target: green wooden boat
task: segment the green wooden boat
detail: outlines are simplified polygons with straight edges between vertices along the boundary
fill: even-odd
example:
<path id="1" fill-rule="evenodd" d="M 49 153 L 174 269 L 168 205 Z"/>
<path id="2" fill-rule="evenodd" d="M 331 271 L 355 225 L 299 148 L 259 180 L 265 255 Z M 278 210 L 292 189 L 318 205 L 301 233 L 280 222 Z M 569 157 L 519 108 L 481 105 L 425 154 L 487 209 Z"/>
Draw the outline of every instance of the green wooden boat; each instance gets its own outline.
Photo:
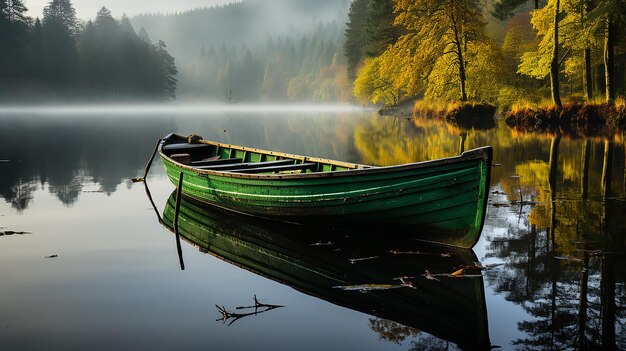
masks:
<path id="1" fill-rule="evenodd" d="M 477 259 L 472 250 L 432 244 L 412 240 L 405 235 L 360 233 L 270 221 L 219 209 L 199 202 L 183 195 L 178 216 L 178 232 L 184 240 L 198 247 L 202 251 L 244 269 L 289 286 L 301 292 L 344 307 L 420 330 L 439 339 L 455 343 L 463 350 L 489 350 L 490 344 L 483 279 L 478 270 L 456 278 L 449 275 L 460 267 L 474 266 Z M 173 231 L 176 198 L 174 193 L 168 200 L 163 213 L 163 224 Z M 432 276 L 428 279 L 425 273 L 427 269 Z"/>
<path id="2" fill-rule="evenodd" d="M 296 223 L 323 223 L 334 226 L 349 227 L 364 227 L 373 230 L 402 230 L 422 233 L 422 240 L 442 242 L 468 248 L 477 242 L 484 222 L 488 195 L 492 154 L 491 146 L 465 152 L 459 156 L 424 162 L 385 167 L 376 167 L 225 144 L 196 138 L 170 134 L 161 141 L 158 149 L 168 177 L 176 186 L 183 172 L 183 193 L 204 202 L 242 213 Z"/>

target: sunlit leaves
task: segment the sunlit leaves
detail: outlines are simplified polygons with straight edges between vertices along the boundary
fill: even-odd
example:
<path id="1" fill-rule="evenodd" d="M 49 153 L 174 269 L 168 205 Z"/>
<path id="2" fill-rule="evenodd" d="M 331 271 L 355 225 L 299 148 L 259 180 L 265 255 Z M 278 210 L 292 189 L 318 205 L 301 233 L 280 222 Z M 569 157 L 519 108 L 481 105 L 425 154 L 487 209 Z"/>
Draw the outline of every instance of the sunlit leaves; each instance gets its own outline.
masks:
<path id="1" fill-rule="evenodd" d="M 354 86 L 354 94 L 362 103 L 378 103 L 386 105 L 392 105 L 398 102 L 398 92 L 393 85 L 393 77 L 386 75 L 385 70 L 380 68 L 384 62 L 382 57 L 378 57 L 371 59 L 367 59 L 363 65 L 359 70 Z"/>
<path id="2" fill-rule="evenodd" d="M 390 100 L 423 94 L 428 98 L 448 101 L 472 99 L 482 100 L 489 96 L 492 100 L 497 94 L 493 91 L 484 91 L 486 87 L 493 88 L 498 85 L 491 78 L 485 79 L 485 70 L 489 73 L 495 73 L 497 64 L 501 64 L 498 48 L 486 38 L 482 14 L 477 1 L 427 0 L 416 1 L 398 0 L 395 4 L 395 25 L 402 29 L 403 35 L 381 55 L 374 60 L 368 61 L 358 75 L 355 90 L 356 95 L 363 101 L 382 102 L 388 104 Z M 388 96 L 382 97 L 380 89 L 374 89 L 382 86 L 386 94 L 396 94 L 392 99 Z M 493 74 L 494 79 L 500 75 Z"/>

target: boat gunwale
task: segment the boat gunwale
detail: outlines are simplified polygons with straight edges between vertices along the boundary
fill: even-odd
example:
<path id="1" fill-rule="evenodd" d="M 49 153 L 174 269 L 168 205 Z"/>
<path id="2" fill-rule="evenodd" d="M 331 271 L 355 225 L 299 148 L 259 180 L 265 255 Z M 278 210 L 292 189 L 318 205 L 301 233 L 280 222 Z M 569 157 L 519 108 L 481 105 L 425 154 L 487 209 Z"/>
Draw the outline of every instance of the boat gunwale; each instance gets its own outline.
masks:
<path id="1" fill-rule="evenodd" d="M 311 178 L 315 179 L 327 177 L 339 177 L 363 175 L 397 172 L 457 163 L 475 160 L 484 160 L 491 168 L 492 154 L 492 146 L 486 146 L 466 151 L 460 155 L 444 158 L 416 162 L 404 164 L 378 167 L 333 160 L 286 153 L 241 146 L 205 140 L 199 140 L 198 143 L 269 155 L 288 158 L 305 162 L 312 162 L 329 164 L 353 169 L 322 172 L 284 174 L 277 173 L 249 174 L 228 171 L 210 170 L 201 169 L 175 161 L 165 154 L 162 149 L 166 145 L 164 138 L 157 149 L 162 159 L 172 163 L 175 167 L 196 173 L 198 176 L 202 175 L 221 176 L 233 178 L 269 180 L 276 179 L 306 179 Z"/>

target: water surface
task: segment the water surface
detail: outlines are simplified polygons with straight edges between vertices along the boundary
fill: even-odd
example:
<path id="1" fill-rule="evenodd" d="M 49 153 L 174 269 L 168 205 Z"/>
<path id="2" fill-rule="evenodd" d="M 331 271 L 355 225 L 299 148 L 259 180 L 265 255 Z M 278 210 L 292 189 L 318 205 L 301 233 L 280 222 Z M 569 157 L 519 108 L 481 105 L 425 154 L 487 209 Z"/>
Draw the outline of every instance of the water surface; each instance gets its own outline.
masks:
<path id="1" fill-rule="evenodd" d="M 626 348 L 625 233 L 624 135 L 579 140 L 557 135 L 533 135 L 514 132 L 501 123 L 491 130 L 465 130 L 445 124 L 379 116 L 372 112 L 344 107 L 324 110 L 289 109 L 216 111 L 197 108 L 180 111 L 173 107 L 162 111 L 110 109 L 67 111 L 4 111 L 0 116 L 0 206 L 0 233 L 25 232 L 0 237 L 0 350 L 59 349 L 227 349 L 304 350 L 335 349 L 355 350 L 470 349 L 476 339 L 451 337 L 449 331 L 465 323 L 478 321 L 475 334 L 483 333 L 489 343 L 507 349 Z M 187 240 L 182 242 L 185 271 L 180 269 L 175 236 L 159 222 L 141 184 L 132 184 L 130 178 L 140 176 L 157 139 L 171 132 L 200 134 L 208 139 L 266 149 L 376 165 L 388 165 L 451 156 L 474 147 L 493 144 L 495 161 L 487 220 L 481 240 L 471 252 L 451 253 L 450 263 L 417 255 L 397 261 L 378 253 L 378 258 L 327 267 L 330 278 L 337 267 L 364 280 L 359 284 L 323 290 L 318 284 L 293 286 L 295 280 L 261 269 L 259 263 L 235 262 Z M 290 229 L 207 215 L 210 235 L 227 238 L 235 234 L 249 239 L 237 242 L 240 248 L 258 244 L 258 234 L 289 241 Z M 478 276 L 456 280 L 444 276 L 437 289 L 442 298 L 435 298 L 422 269 L 473 261 L 495 266 Z M 309 232 L 312 248 L 305 242 L 289 244 L 308 252 L 320 246 L 320 257 L 333 261 L 341 252 L 353 259 L 372 258 L 369 248 L 353 242 L 340 243 Z M 450 325 L 438 327 L 431 316 L 431 324 L 393 311 L 387 304 L 405 298 L 409 315 L 412 305 L 439 303 Z M 155 161 L 148 182 L 158 213 L 163 214 L 173 188 Z M 235 313 L 238 306 L 252 306 L 255 294 L 262 303 L 285 306 L 225 323 L 215 304 Z M 407 267 L 417 289 L 393 286 L 399 281 L 380 279 L 383 269 L 400 274 L 398 267 Z M 286 265 L 310 260 L 272 247 L 267 257 L 283 257 Z M 446 301 L 474 311 L 469 322 L 447 308 Z M 461 299 L 445 298 L 447 291 L 460 293 Z"/>

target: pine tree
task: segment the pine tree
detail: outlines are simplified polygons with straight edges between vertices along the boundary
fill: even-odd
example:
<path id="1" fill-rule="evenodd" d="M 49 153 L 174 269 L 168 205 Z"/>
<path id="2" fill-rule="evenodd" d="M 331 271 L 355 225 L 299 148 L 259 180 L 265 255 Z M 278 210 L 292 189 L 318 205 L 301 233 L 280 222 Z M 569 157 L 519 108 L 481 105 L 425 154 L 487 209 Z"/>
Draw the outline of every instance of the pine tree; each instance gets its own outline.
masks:
<path id="1" fill-rule="evenodd" d="M 355 79 L 357 68 L 366 55 L 367 41 L 368 15 L 368 9 L 370 0 L 356 0 L 351 4 L 348 16 L 348 23 L 346 23 L 344 52 L 347 59 L 349 80 L 353 81 Z"/>
<path id="2" fill-rule="evenodd" d="M 501 20 L 507 19 L 513 16 L 519 8 L 523 6 L 529 2 L 529 0 L 498 0 L 493 4 L 493 8 L 491 14 L 495 17 Z M 539 0 L 534 0 L 533 2 L 535 10 L 539 9 Z"/>
<path id="3" fill-rule="evenodd" d="M 69 0 L 53 0 L 43 9 L 43 22 L 44 46 L 47 79 L 49 84 L 58 89 L 62 93 L 67 93 L 67 89 L 74 87 L 78 76 L 78 55 L 76 49 L 76 38 L 78 34 L 79 28 L 78 22 L 74 8 Z"/>
<path id="4" fill-rule="evenodd" d="M 401 28 L 394 25 L 394 6 L 392 0 L 372 0 L 369 6 L 368 15 L 367 38 L 367 56 L 374 57 L 381 55 L 388 47 L 396 42 L 402 33 Z"/>
<path id="5" fill-rule="evenodd" d="M 32 19 L 26 15 L 27 9 L 21 0 L 0 0 L 0 21 L 3 19 L 9 22 L 13 23 L 20 22 L 24 24 L 31 24 Z"/>
<path id="6" fill-rule="evenodd" d="M 165 43 L 160 39 L 159 42 L 155 45 L 156 55 L 158 62 L 159 72 L 158 70 L 159 82 L 159 94 L 162 99 L 175 99 L 176 95 L 177 76 L 178 72 L 176 67 L 174 58 L 167 52 Z"/>

